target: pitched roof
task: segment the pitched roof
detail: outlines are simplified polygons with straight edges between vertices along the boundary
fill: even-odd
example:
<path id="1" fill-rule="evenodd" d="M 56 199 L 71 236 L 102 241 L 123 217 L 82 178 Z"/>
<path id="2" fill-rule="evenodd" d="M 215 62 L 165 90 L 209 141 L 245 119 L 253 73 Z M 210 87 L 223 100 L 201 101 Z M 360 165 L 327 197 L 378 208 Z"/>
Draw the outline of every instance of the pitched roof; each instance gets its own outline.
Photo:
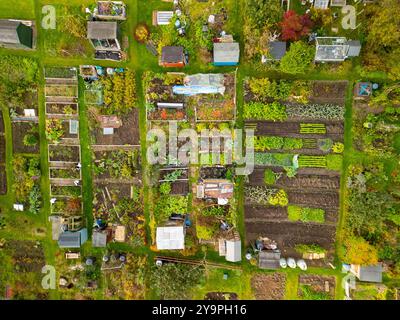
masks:
<path id="1" fill-rule="evenodd" d="M 184 52 L 183 51 L 183 47 L 179 46 L 166 46 L 162 48 L 162 50 L 161 61 L 165 63 L 172 63 L 179 62 L 183 61 L 183 56 Z"/>
<path id="2" fill-rule="evenodd" d="M 184 249 L 184 237 L 185 239 L 184 230 L 184 226 L 166 226 L 164 227 L 158 227 L 156 234 L 156 242 L 158 250 L 175 250 Z"/>
<path id="3" fill-rule="evenodd" d="M 224 43 L 220 42 L 222 43 L 214 43 L 214 62 L 239 62 L 239 58 L 240 52 L 239 43 L 235 42 L 229 43 Z"/>
<path id="4" fill-rule="evenodd" d="M 87 38 L 90 39 L 116 39 L 117 37 L 117 22 L 92 21 L 88 21 L 87 28 Z"/>
<path id="5" fill-rule="evenodd" d="M 27 47 L 32 48 L 33 44 L 33 32 L 32 28 L 24 24 L 19 21 L 7 20 L 0 20 L 0 42 L 4 43 L 13 44 L 21 44 Z"/>

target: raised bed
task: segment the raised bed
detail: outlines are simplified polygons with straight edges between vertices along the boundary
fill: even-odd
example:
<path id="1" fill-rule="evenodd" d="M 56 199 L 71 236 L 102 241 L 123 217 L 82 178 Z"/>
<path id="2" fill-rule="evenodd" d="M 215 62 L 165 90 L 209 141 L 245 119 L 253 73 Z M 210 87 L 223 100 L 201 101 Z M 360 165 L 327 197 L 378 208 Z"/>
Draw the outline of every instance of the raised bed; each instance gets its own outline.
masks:
<path id="1" fill-rule="evenodd" d="M 50 84 L 52 85 L 48 84 L 45 87 L 45 93 L 46 97 L 72 97 L 76 98 L 78 94 L 78 87 L 75 85 L 66 85 L 54 84 L 56 85 Z"/>
<path id="2" fill-rule="evenodd" d="M 78 115 L 78 104 L 76 103 L 51 103 L 47 102 L 46 105 L 46 114 L 53 115 L 74 116 Z"/>
<path id="3" fill-rule="evenodd" d="M 74 197 L 72 198 L 80 197 L 82 194 L 81 186 L 67 185 L 60 186 L 56 185 L 51 185 L 51 196 L 55 196 Z"/>
<path id="4" fill-rule="evenodd" d="M 55 203 L 51 204 L 51 213 L 54 214 L 62 214 L 68 216 L 82 215 L 82 203 L 81 199 L 77 198 L 76 198 L 57 197 Z"/>
<path id="5" fill-rule="evenodd" d="M 324 299 L 325 297 L 328 299 L 334 299 L 335 296 L 336 278 L 333 276 L 317 275 L 309 274 L 301 274 L 298 279 L 299 283 L 298 292 L 299 297 L 307 299 Z M 304 290 L 304 286 L 311 290 L 306 290 L 313 293 L 317 293 L 318 295 L 312 294 L 306 297 Z"/>
<path id="6" fill-rule="evenodd" d="M 44 70 L 44 75 L 46 79 L 73 79 L 77 80 L 77 69 L 74 67 L 69 68 L 65 67 L 46 67 Z"/>
<path id="7" fill-rule="evenodd" d="M 49 172 L 50 178 L 51 179 L 79 179 L 81 178 L 81 174 L 79 169 L 78 171 L 75 167 L 71 168 L 50 168 L 50 174 Z"/>
<path id="8" fill-rule="evenodd" d="M 80 162 L 80 146 L 60 145 L 50 145 L 48 146 L 49 150 L 49 161 L 54 162 L 76 162 L 76 163 Z"/>

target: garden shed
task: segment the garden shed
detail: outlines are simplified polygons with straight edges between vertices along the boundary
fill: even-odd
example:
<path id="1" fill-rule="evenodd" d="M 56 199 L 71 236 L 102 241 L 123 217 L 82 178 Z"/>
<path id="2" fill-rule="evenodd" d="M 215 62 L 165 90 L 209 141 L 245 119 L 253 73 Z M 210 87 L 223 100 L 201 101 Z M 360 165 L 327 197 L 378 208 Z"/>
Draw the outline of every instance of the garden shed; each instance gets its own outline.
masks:
<path id="1" fill-rule="evenodd" d="M 274 270 L 280 268 L 280 262 L 279 264 L 280 258 L 281 256 L 280 251 L 274 250 L 267 250 L 263 251 L 259 251 L 259 260 L 258 262 L 259 268 L 264 269 L 270 269 Z"/>
<path id="2" fill-rule="evenodd" d="M 381 283 L 382 281 L 382 271 L 383 273 L 382 263 L 379 263 L 375 265 L 351 265 L 350 270 L 350 272 L 354 274 L 360 281 L 364 282 L 368 282 Z"/>
<path id="3" fill-rule="evenodd" d="M 314 3 L 314 8 L 319 9 L 328 9 L 329 5 L 329 1 L 331 0 L 315 0 Z"/>
<path id="4" fill-rule="evenodd" d="M 280 41 L 270 41 L 268 45 L 268 55 L 264 57 L 266 61 L 278 61 L 282 59 L 282 58 L 285 54 L 287 50 L 286 46 L 286 42 Z"/>
<path id="5" fill-rule="evenodd" d="M 183 47 L 179 46 L 166 46 L 162 48 L 161 58 L 160 56 L 160 58 L 159 65 L 165 67 L 184 67 L 186 63 L 186 60 Z"/>
<path id="6" fill-rule="evenodd" d="M 3 47 L 17 49 L 33 49 L 34 39 L 34 33 L 32 27 L 32 23 L 30 22 L 15 20 L 10 20 L 2 19 L 0 22 L 0 47 Z"/>
<path id="7" fill-rule="evenodd" d="M 92 236 L 92 246 L 95 247 L 106 247 L 107 243 L 110 241 L 111 237 L 111 230 L 107 229 L 105 230 L 94 230 Z"/>
<path id="8" fill-rule="evenodd" d="M 180 250 L 185 248 L 184 241 L 185 243 L 185 229 L 183 225 L 178 226 L 176 225 L 157 227 L 156 236 L 156 240 L 157 250 Z"/>
<path id="9" fill-rule="evenodd" d="M 62 233 L 61 234 L 58 240 L 58 244 L 60 248 L 80 248 L 82 244 L 86 242 L 88 237 L 86 228 L 84 228 L 76 232 L 74 232 L 66 231 Z"/>
<path id="10" fill-rule="evenodd" d="M 226 240 L 226 252 L 225 259 L 230 262 L 237 262 L 241 261 L 241 243 L 240 239 L 233 239 L 231 240 Z"/>
<path id="11" fill-rule="evenodd" d="M 118 38 L 118 27 L 117 22 L 105 21 L 89 21 L 87 25 L 87 37 L 91 42 L 93 46 L 96 50 L 105 51 L 120 51 L 121 47 Z"/>
<path id="12" fill-rule="evenodd" d="M 214 65 L 217 66 L 233 66 L 238 65 L 239 61 L 240 54 L 240 50 L 239 43 L 235 42 L 226 43 L 222 42 L 218 42 L 220 43 L 214 43 L 213 53 L 214 61 Z"/>

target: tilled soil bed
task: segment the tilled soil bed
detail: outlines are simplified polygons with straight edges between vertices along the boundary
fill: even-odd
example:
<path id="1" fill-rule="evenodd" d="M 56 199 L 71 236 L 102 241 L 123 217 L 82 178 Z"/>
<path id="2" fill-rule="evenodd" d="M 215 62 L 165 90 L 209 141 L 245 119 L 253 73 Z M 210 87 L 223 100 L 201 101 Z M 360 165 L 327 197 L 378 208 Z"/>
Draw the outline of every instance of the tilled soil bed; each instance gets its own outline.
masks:
<path id="1" fill-rule="evenodd" d="M 255 241 L 260 236 L 267 237 L 276 241 L 280 249 L 285 252 L 284 248 L 294 248 L 295 245 L 300 244 L 318 244 L 326 249 L 330 249 L 335 240 L 336 227 L 333 225 L 323 224 L 319 224 L 287 222 L 251 221 L 245 220 L 246 232 L 246 239 L 248 242 Z"/>
<path id="2" fill-rule="evenodd" d="M 314 192 L 292 191 L 288 191 L 287 193 L 290 204 L 300 205 L 309 207 L 318 208 L 326 208 L 330 209 L 339 207 L 339 192 Z"/>
<path id="3" fill-rule="evenodd" d="M 311 189 L 336 190 L 340 188 L 340 176 L 335 176 L 331 177 L 326 175 L 307 175 L 298 174 L 292 178 L 288 178 L 283 172 L 281 176 L 275 183 L 276 186 L 287 189 Z M 253 172 L 249 177 L 249 185 L 260 186 L 265 185 L 264 180 L 264 175 L 265 169 L 255 168 Z M 282 170 L 274 170 L 274 172 L 282 172 Z"/>
<path id="4" fill-rule="evenodd" d="M 299 277 L 299 285 L 298 294 L 301 298 L 303 295 L 303 291 L 301 290 L 301 286 L 310 286 L 310 289 L 316 292 L 328 294 L 332 300 L 335 296 L 336 277 L 330 276 L 306 274 L 300 274 Z"/>
<path id="5" fill-rule="evenodd" d="M 0 164 L 0 194 L 3 195 L 7 193 L 7 180 L 5 168 L 4 164 Z"/>
<path id="6" fill-rule="evenodd" d="M 251 285 L 256 299 L 259 300 L 283 300 L 285 295 L 286 275 L 282 273 L 274 273 L 272 274 L 257 274 L 252 277 L 251 281 Z"/>
<path id="7" fill-rule="evenodd" d="M 39 147 L 39 134 L 37 128 L 37 123 L 25 122 L 12 122 L 12 129 L 13 151 L 15 153 L 39 153 L 40 148 Z M 37 144 L 33 146 L 26 146 L 23 141 L 26 134 L 33 134 L 37 139 Z"/>
<path id="8" fill-rule="evenodd" d="M 345 101 L 347 87 L 348 85 L 348 81 L 314 81 L 312 87 L 312 95 L 309 102 L 322 104 L 325 103 L 340 104 L 344 105 Z"/>

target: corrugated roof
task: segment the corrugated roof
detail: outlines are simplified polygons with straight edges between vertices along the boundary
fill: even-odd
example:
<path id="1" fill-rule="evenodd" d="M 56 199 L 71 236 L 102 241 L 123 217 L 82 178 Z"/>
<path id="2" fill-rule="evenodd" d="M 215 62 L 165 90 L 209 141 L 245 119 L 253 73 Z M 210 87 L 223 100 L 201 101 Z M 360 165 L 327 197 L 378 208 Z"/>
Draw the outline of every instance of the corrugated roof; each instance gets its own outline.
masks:
<path id="1" fill-rule="evenodd" d="M 184 249 L 184 226 L 167 226 L 165 227 L 158 227 L 156 234 L 156 242 L 158 250 L 177 250 Z"/>
<path id="2" fill-rule="evenodd" d="M 279 263 L 280 257 L 280 252 L 268 251 L 261 251 L 259 254 L 259 268 L 266 269 L 279 269 L 280 265 Z"/>
<path id="3" fill-rule="evenodd" d="M 107 243 L 107 233 L 105 232 L 94 231 L 92 237 L 92 246 L 95 247 L 106 247 Z"/>
<path id="4" fill-rule="evenodd" d="M 171 19 L 173 16 L 174 12 L 172 11 L 157 11 L 157 24 L 160 25 L 167 25 L 169 24 Z"/>
<path id="5" fill-rule="evenodd" d="M 231 43 L 214 43 L 214 62 L 239 62 L 240 50 L 239 43 L 235 42 Z"/>
<path id="6" fill-rule="evenodd" d="M 116 39 L 117 37 L 117 22 L 92 21 L 89 21 L 87 25 L 87 38 L 90 39 L 99 39 L 97 40 L 106 39 Z"/>
<path id="7" fill-rule="evenodd" d="M 285 55 L 286 51 L 286 42 L 276 41 L 272 41 L 274 42 L 269 42 L 269 53 L 273 60 L 279 60 Z"/>
<path id="8" fill-rule="evenodd" d="M 61 233 L 61 234 L 58 240 L 59 247 L 62 248 L 80 248 L 81 244 L 81 236 L 80 232 L 67 232 L 69 231 Z"/>

